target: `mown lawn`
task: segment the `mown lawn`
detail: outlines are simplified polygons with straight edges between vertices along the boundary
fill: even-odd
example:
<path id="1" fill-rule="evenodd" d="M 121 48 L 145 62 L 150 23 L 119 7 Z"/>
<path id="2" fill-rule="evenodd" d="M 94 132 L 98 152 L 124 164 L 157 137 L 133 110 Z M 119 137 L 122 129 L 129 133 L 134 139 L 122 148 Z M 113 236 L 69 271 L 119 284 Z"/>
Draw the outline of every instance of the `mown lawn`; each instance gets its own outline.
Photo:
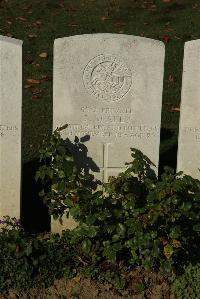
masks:
<path id="1" fill-rule="evenodd" d="M 165 164 L 176 167 L 176 158 L 179 112 L 181 93 L 181 82 L 184 42 L 200 38 L 200 4 L 198 0 L 79 0 L 0 0 L 0 34 L 14 37 L 23 40 L 23 75 L 23 136 L 22 140 L 23 160 L 23 182 L 25 190 L 23 194 L 24 197 L 30 196 L 29 190 L 34 186 L 33 179 L 36 165 L 33 161 L 37 160 L 40 146 L 44 135 L 52 130 L 52 118 L 53 110 L 52 99 L 53 49 L 54 39 L 61 37 L 89 33 L 96 33 L 105 32 L 136 35 L 161 40 L 166 44 L 166 53 L 163 98 L 162 123 L 160 154 L 160 172 Z"/>

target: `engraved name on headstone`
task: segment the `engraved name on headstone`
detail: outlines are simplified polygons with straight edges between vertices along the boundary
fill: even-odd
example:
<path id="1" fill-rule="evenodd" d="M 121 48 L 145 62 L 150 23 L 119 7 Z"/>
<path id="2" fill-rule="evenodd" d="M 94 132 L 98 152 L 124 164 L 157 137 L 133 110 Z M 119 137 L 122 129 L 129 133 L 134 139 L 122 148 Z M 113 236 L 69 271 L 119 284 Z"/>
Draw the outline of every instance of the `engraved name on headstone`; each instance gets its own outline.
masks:
<path id="1" fill-rule="evenodd" d="M 95 176 L 106 182 L 109 176 L 116 175 L 125 169 L 125 162 L 131 161 L 131 146 L 140 149 L 151 159 L 154 164 L 158 166 L 159 152 L 160 130 L 164 62 L 164 46 L 162 42 L 146 38 L 125 35 L 109 34 L 90 34 L 56 39 L 54 46 L 54 89 L 53 112 L 53 128 L 55 129 L 67 123 L 68 127 L 62 131 L 62 136 L 73 141 L 75 136 L 80 138 L 87 135 L 91 138 L 85 144 L 88 148 L 88 154 L 100 168 L 100 172 Z M 52 230 L 56 231 L 54 224 Z"/>
<path id="2" fill-rule="evenodd" d="M 22 41 L 16 39 L 0 36 L 0 217 L 7 215 L 18 218 L 20 217 L 20 202 L 21 168 L 21 116 L 22 94 Z"/>

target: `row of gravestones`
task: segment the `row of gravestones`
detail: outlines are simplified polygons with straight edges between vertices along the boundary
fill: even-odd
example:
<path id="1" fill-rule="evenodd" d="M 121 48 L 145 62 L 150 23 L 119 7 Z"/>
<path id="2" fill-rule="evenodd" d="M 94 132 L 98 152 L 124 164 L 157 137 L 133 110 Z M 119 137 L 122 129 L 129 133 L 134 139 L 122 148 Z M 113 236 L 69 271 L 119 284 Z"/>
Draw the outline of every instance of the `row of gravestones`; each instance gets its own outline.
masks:
<path id="1" fill-rule="evenodd" d="M 97 177 L 105 182 L 110 175 L 115 175 L 124 169 L 124 163 L 130 160 L 130 146 L 141 150 L 158 166 L 159 153 L 160 131 L 165 48 L 162 42 L 146 38 L 125 35 L 109 34 L 93 34 L 61 38 L 55 40 L 54 49 L 53 96 L 53 128 L 55 129 L 68 123 L 68 127 L 62 131 L 62 136 L 73 140 L 75 136 L 81 137 L 87 135 L 91 138 L 87 143 L 89 154 L 93 159 L 100 169 Z M 0 132 L 0 218 L 4 215 L 20 218 L 21 136 L 22 75 L 22 41 L 0 36 L 0 109 L 1 113 Z M 200 179 L 198 164 L 200 157 L 200 40 L 185 43 L 183 74 L 181 112 L 179 132 L 178 161 L 177 169 Z M 61 229 L 58 222 L 52 222 L 52 231 L 57 231 Z M 73 223 L 69 221 L 63 224 L 72 227 Z"/>

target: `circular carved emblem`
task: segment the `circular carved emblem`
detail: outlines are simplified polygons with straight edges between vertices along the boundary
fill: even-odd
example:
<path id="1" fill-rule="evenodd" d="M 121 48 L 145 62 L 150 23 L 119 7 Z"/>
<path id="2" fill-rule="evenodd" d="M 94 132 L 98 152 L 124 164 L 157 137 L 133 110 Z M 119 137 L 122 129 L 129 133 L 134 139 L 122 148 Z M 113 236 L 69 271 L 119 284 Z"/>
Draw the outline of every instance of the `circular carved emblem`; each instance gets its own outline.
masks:
<path id="1" fill-rule="evenodd" d="M 86 66 L 83 73 L 83 79 L 85 87 L 89 90 L 89 92 L 93 95 L 98 99 L 103 100 L 109 102 L 115 102 L 121 100 L 124 95 L 128 92 L 131 86 L 132 82 L 132 73 L 128 67 L 121 58 L 117 57 L 113 55 L 105 55 L 101 54 L 101 55 L 95 57 L 91 60 L 89 62 Z"/>

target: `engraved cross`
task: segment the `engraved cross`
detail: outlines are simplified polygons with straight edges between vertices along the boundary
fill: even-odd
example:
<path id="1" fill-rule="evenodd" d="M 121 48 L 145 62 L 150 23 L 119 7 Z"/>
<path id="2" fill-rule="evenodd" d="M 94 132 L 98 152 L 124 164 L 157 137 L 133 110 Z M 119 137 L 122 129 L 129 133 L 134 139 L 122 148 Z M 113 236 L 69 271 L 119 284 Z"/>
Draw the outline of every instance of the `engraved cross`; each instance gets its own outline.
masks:
<path id="1" fill-rule="evenodd" d="M 108 179 L 110 175 L 109 174 L 109 170 L 119 170 L 118 172 L 124 171 L 122 170 L 125 168 L 121 167 L 110 167 L 108 166 L 109 162 L 108 164 L 109 156 L 109 146 L 113 143 L 104 143 L 103 146 L 103 167 L 100 167 L 103 172 L 103 182 L 108 182 Z"/>

